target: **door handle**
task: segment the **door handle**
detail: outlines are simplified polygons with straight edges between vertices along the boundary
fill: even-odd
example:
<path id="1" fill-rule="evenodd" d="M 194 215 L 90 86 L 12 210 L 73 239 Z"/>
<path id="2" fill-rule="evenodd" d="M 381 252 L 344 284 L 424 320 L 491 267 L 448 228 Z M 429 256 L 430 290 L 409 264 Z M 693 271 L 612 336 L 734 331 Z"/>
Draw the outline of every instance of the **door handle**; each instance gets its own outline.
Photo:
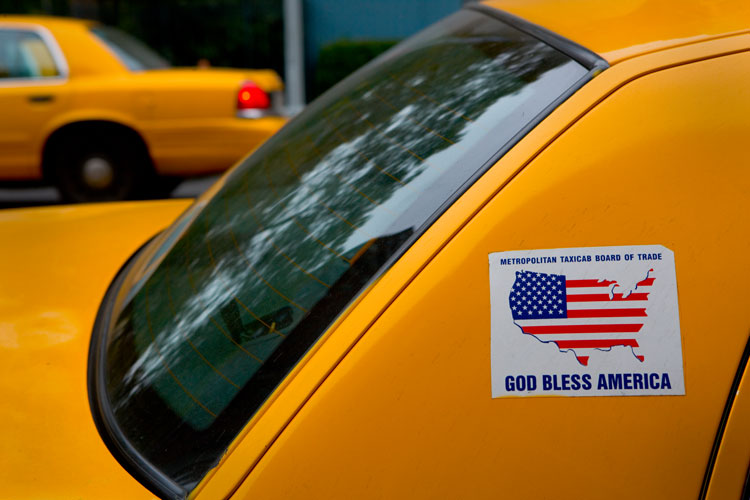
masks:
<path id="1" fill-rule="evenodd" d="M 37 95 L 30 95 L 28 98 L 29 102 L 34 103 L 43 103 L 50 102 L 54 101 L 55 97 L 54 95 L 48 94 L 39 94 Z"/>

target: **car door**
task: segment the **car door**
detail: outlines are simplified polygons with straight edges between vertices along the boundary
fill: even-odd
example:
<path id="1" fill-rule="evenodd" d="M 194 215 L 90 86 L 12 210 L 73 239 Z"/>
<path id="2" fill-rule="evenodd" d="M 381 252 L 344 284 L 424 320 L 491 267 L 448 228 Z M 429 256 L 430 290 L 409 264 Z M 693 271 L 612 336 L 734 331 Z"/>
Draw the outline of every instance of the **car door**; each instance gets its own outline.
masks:
<path id="1" fill-rule="evenodd" d="M 31 25 L 0 24 L 0 108 L 2 115 L 0 122 L 0 178 L 7 179 L 17 178 L 22 179 L 37 178 L 41 176 L 40 162 L 46 124 L 65 108 L 68 94 L 66 90 L 67 66 L 60 50 L 49 32 Z"/>
<path id="2" fill-rule="evenodd" d="M 706 474 L 701 491 L 701 498 L 714 500 L 732 498 L 745 500 L 750 498 L 750 487 L 748 465 L 750 461 L 750 389 L 748 389 L 750 375 L 747 370 L 747 363 L 750 356 L 750 343 L 749 343 L 738 366 L 736 377 L 727 397 L 727 401 L 711 452 Z"/>
<path id="3" fill-rule="evenodd" d="M 350 497 L 499 498 L 693 498 L 699 496 L 721 418 L 748 338 L 746 284 L 750 279 L 748 222 L 749 154 L 744 143 L 750 124 L 750 53 L 740 50 L 728 55 L 698 48 L 676 62 L 625 80 L 545 146 L 468 221 L 375 321 L 274 441 L 237 492 L 236 498 Z M 497 252 L 546 250 L 549 257 L 571 256 L 561 249 L 578 249 L 572 256 L 626 255 L 622 248 L 658 246 L 664 250 L 633 252 L 635 265 L 645 278 L 630 287 L 650 287 L 654 297 L 670 296 L 675 304 L 652 300 L 645 308 L 645 324 L 669 307 L 675 314 L 647 332 L 657 337 L 668 329 L 678 342 L 636 350 L 625 344 L 591 354 L 608 370 L 641 373 L 640 388 L 626 382 L 608 395 L 581 384 L 564 397 L 562 377 L 555 380 L 562 387 L 545 394 L 540 378 L 534 390 L 519 386 L 540 359 L 539 350 L 564 359 L 572 371 L 583 373 L 588 368 L 567 349 L 540 341 L 510 323 L 503 331 L 525 345 L 522 350 L 507 350 L 530 368 L 516 372 L 514 397 L 493 397 L 493 373 L 506 366 L 492 357 L 495 314 L 506 314 L 515 282 L 505 279 L 491 289 L 489 255 Z M 665 389 L 662 366 L 649 364 L 655 356 L 673 363 L 678 374 Z M 661 386 L 645 396 L 643 375 L 658 372 Z M 647 273 L 655 266 L 665 271 L 650 282 Z M 667 265 L 653 263 L 656 255 L 675 259 Z M 574 260 L 584 270 L 609 269 Z M 739 495 L 743 483 L 734 475 L 734 491 Z M 738 459 L 746 470 L 746 446 Z"/>

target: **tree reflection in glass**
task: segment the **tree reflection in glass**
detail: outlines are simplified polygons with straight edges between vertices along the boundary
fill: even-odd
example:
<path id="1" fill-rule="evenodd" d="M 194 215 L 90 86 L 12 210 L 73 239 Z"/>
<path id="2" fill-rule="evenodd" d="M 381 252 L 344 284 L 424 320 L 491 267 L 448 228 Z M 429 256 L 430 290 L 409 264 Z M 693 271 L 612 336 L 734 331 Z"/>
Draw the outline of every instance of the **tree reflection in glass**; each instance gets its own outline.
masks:
<path id="1" fill-rule="evenodd" d="M 108 391 L 118 425 L 145 458 L 187 490 L 203 476 L 277 384 L 343 309 L 404 245 L 509 142 L 552 103 L 587 75 L 586 69 L 548 45 L 479 12 L 465 9 L 395 48 L 332 89 L 239 166 L 179 235 L 150 267 L 154 270 L 131 290 L 109 337 L 107 360 L 109 366 Z"/>

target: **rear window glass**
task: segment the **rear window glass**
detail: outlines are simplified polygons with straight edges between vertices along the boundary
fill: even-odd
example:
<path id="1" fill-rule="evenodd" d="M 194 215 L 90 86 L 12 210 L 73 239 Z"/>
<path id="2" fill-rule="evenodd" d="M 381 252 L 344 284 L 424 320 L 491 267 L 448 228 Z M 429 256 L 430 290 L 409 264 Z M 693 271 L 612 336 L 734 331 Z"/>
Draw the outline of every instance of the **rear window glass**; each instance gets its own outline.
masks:
<path id="1" fill-rule="evenodd" d="M 401 44 L 329 91 L 240 165 L 211 199 L 197 204 L 173 228 L 155 257 L 135 268 L 129 282 L 136 283 L 118 295 L 116 310 L 106 342 L 106 394 L 116 425 L 144 460 L 171 478 L 181 489 L 190 490 L 219 459 L 243 426 L 294 365 L 345 308 L 427 225 L 493 158 L 551 104 L 588 76 L 585 68 L 554 48 L 478 11 L 463 10 Z"/>
<path id="2" fill-rule="evenodd" d="M 89 30 L 109 48 L 122 63 L 131 71 L 139 71 L 168 68 L 170 65 L 167 61 L 141 41 L 122 31 L 108 26 L 95 26 Z"/>

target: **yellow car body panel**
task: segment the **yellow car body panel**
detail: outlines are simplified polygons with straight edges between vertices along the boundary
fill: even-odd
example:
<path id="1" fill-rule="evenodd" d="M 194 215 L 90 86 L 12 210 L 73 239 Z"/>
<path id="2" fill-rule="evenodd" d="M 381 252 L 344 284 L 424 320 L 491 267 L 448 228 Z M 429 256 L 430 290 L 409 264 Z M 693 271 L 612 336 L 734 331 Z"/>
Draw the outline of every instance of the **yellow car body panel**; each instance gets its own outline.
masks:
<path id="1" fill-rule="evenodd" d="M 614 65 L 579 90 L 527 135 L 465 193 L 385 275 L 350 306 L 247 425 L 222 462 L 190 497 L 195 498 L 246 498 L 345 497 L 354 490 L 362 497 L 367 483 L 373 497 L 481 496 L 501 484 L 511 496 L 573 498 L 615 497 L 619 486 L 623 497 L 662 498 L 694 495 L 700 484 L 723 405 L 748 332 L 748 315 L 737 312 L 723 324 L 733 334 L 732 341 L 711 353 L 711 360 L 696 361 L 713 341 L 702 335 L 710 318 L 696 296 L 683 301 L 683 281 L 696 287 L 696 277 L 711 270 L 694 264 L 717 249 L 711 241 L 682 260 L 677 252 L 680 311 L 692 311 L 683 328 L 688 396 L 712 394 L 709 408 L 699 398 L 610 398 L 588 401 L 575 408 L 575 400 L 517 401 L 512 424 L 498 408 L 508 405 L 489 396 L 489 314 L 486 257 L 489 252 L 511 249 L 612 245 L 633 242 L 664 242 L 669 248 L 688 249 L 697 229 L 689 223 L 673 228 L 669 242 L 658 222 L 649 228 L 644 222 L 654 211 L 633 202 L 627 215 L 641 226 L 608 225 L 591 213 L 574 238 L 563 232 L 548 234 L 545 241 L 533 241 L 525 234 L 516 234 L 515 239 L 499 238 L 508 230 L 521 231 L 500 208 L 509 200 L 503 193 L 516 176 L 579 121 L 623 87 L 674 66 L 684 66 L 689 76 L 679 75 L 678 81 L 707 83 L 693 62 L 749 49 L 750 36 L 741 34 L 655 52 Z M 683 473 L 686 463 L 663 463 L 646 448 L 634 446 L 649 441 L 664 445 L 662 430 L 638 427 L 633 433 L 610 432 L 602 422 L 597 434 L 608 447 L 597 447 L 602 463 L 591 459 L 592 439 L 580 447 L 572 436 L 539 435 L 534 442 L 528 432 L 508 432 L 507 426 L 518 430 L 536 404 L 570 424 L 586 420 L 593 410 L 611 412 L 610 418 L 621 422 L 623 414 L 667 415 L 676 422 L 688 415 L 700 422 L 682 425 L 682 435 L 672 435 L 676 447 L 682 439 L 701 441 L 691 451 L 690 473 Z M 497 485 L 482 483 L 493 475 L 483 468 L 476 477 L 451 459 L 461 450 L 467 463 L 514 467 L 526 446 L 555 456 L 564 442 L 566 464 L 577 461 L 611 470 L 606 461 L 619 448 L 627 451 L 616 459 L 622 470 L 639 470 L 650 465 L 664 474 L 691 479 L 668 485 L 676 490 L 665 490 L 655 474 L 650 477 L 652 492 L 619 474 L 617 485 L 580 470 L 575 482 L 548 474 L 532 477 L 531 469 L 515 480 L 497 472 Z M 595 125 L 586 130 L 577 142 L 529 171 L 544 172 L 545 182 L 526 182 L 514 199 L 532 195 L 538 186 L 562 183 L 576 170 L 572 161 L 611 141 Z M 735 194 L 709 212 L 715 217 L 731 214 L 718 231 L 735 229 L 732 253 L 745 256 L 750 248 L 750 239 L 743 229 L 747 224 L 747 171 L 736 167 L 721 187 Z M 448 429 L 457 430 L 462 413 L 473 410 L 498 423 L 495 448 L 482 446 L 489 436 L 467 433 L 449 442 L 437 438 Z M 722 121 L 741 126 L 745 110 L 725 106 L 705 127 L 713 139 L 741 145 L 741 127 L 722 140 Z M 612 116 L 622 113 L 621 143 L 642 138 L 641 111 L 622 98 Z M 680 186 L 660 203 L 660 209 L 702 191 L 705 177 L 685 175 Z M 411 283 L 438 254 L 442 262 L 426 284 L 407 296 Z M 426 407 L 450 393 L 457 407 L 447 413 L 420 413 L 420 402 Z M 470 373 L 455 380 L 439 379 L 442 394 L 435 393 L 423 374 L 441 372 Z M 487 332 L 465 347 L 443 337 L 468 329 Z M 746 152 L 740 146 L 722 158 L 722 164 L 747 165 Z M 458 347 L 465 356 L 459 366 L 433 365 Z M 580 191 L 601 191 L 602 178 L 578 177 Z M 393 341 L 403 324 L 415 325 L 407 345 Z M 704 374 L 714 370 L 713 360 L 722 370 L 720 391 Z M 713 112 L 710 101 L 684 115 L 696 119 Z M 382 365 L 401 370 L 393 379 L 379 380 Z M 383 312 L 400 315 L 379 328 L 372 327 Z M 729 457 L 735 470 L 747 471 L 744 455 Z M 722 70 L 728 78 L 732 68 L 748 60 L 728 60 Z M 458 244 L 456 234 L 473 226 L 470 239 Z M 373 404 L 354 408 L 362 403 L 356 390 L 366 391 Z M 380 349 L 371 365 L 360 367 L 371 349 Z M 734 490 L 744 478 L 744 473 L 731 477 Z M 694 158 L 687 156 L 668 159 L 678 165 Z M 462 245 L 445 258 L 441 252 L 455 244 Z M 725 296 L 743 300 L 741 290 L 730 291 Z M 503 221 L 486 241 L 492 221 Z M 693 97 L 697 87 L 688 87 L 682 97 Z M 466 295 L 444 293 L 455 286 Z M 547 214 L 537 211 L 539 228 Z M 457 490 L 445 489 L 446 476 Z M 487 213 L 486 203 L 493 203 L 498 209 Z M 709 222 L 709 216 L 700 218 L 702 230 Z M 547 463 L 548 471 L 566 465 Z M 748 276 L 748 265 L 740 266 L 742 276 Z M 641 157 L 642 176 L 649 164 Z M 427 458 L 435 469 L 420 465 Z M 403 450 L 421 450 L 417 457 Z M 431 292 L 429 307 L 422 303 Z M 472 423 L 461 432 L 472 433 Z M 446 318 L 435 311 L 450 311 Z M 455 363 L 453 353 L 445 357 Z M 501 455 L 512 448 L 512 456 Z"/>
<path id="2" fill-rule="evenodd" d="M 37 179 L 42 177 L 42 155 L 47 138 L 63 126 L 83 121 L 103 120 L 121 124 L 137 132 L 145 142 L 157 173 L 165 175 L 187 176 L 223 171 L 285 124 L 285 118 L 273 116 L 254 119 L 236 117 L 236 95 L 243 81 L 251 80 L 267 92 L 281 91 L 282 83 L 278 75 L 271 70 L 252 70 L 173 68 L 135 72 L 129 71 L 104 44 L 89 31 L 95 23 L 70 19 L 27 16 L 0 16 L 0 29 L 29 29 L 46 33 L 59 47 L 65 66 L 58 77 L 18 80 L 0 80 L 0 105 L 4 119 L 0 127 L 0 179 Z M 41 102 L 29 102 L 35 96 L 51 97 Z"/>
<path id="3" fill-rule="evenodd" d="M 743 484 L 741 479 L 747 472 L 747 465 L 750 461 L 750 427 L 748 423 L 750 419 L 750 374 L 746 368 L 738 387 L 734 402 L 729 413 L 723 439 L 719 447 L 713 474 L 705 496 L 707 500 L 719 500 L 731 498 L 741 498 Z"/>
<path id="4" fill-rule="evenodd" d="M 4 243 L 0 251 L 0 385 L 5 401 L 0 416 L 0 426 L 5 431 L 0 446 L 0 481 L 3 497 L 10 498 L 154 498 L 151 494 L 128 474 L 111 455 L 97 433 L 91 416 L 86 389 L 88 345 L 98 305 L 109 283 L 121 266 L 137 248 L 172 222 L 190 203 L 184 200 L 80 206 L 73 208 L 47 208 L 1 211 L 0 216 L 0 234 Z"/>
<path id="5" fill-rule="evenodd" d="M 263 422 L 274 409 L 269 407 L 237 447 L 262 457 L 233 498 L 347 498 L 355 491 L 358 498 L 493 498 L 505 494 L 514 498 L 693 498 L 700 489 L 724 406 L 749 333 L 745 288 L 750 277 L 748 221 L 749 157 L 742 138 L 750 126 L 750 95 L 746 93 L 729 100 L 716 87 L 741 90 L 750 74 L 750 51 L 727 55 L 649 73 L 633 81 L 614 85 L 615 90 L 573 123 L 552 144 L 532 146 L 536 130 L 513 149 L 527 153 L 521 172 L 508 155 L 496 165 L 492 185 L 481 180 L 466 194 L 476 204 L 452 230 L 426 232 L 432 248 L 413 258 L 426 264 L 404 290 L 389 289 L 391 302 L 381 315 L 364 306 L 369 294 L 313 355 L 297 377 L 317 376 L 319 385 L 280 434 L 270 435 Z M 490 377 L 488 253 L 505 250 L 624 245 L 634 243 L 660 243 L 675 251 L 687 395 L 675 397 L 548 398 L 491 399 Z M 729 495 L 716 494 L 712 498 L 739 498 L 748 469 L 747 421 L 732 420 L 732 431 L 742 439 L 721 454 L 722 487 Z M 333 372 L 313 371 L 317 357 L 340 337 L 352 341 L 353 331 L 363 335 L 355 345 L 340 345 L 342 357 Z M 624 75 L 615 66 L 582 90 L 586 95 Z M 557 124 L 578 98 L 578 94 L 549 117 Z M 350 325 L 360 308 L 370 313 L 361 323 Z M 387 275 L 374 289 L 385 286 Z M 391 271 L 405 271 L 398 263 Z"/>
<path id="6" fill-rule="evenodd" d="M 510 13 L 550 30 L 595 52 L 612 64 L 652 51 L 748 32 L 750 24 L 750 4 L 743 0 L 693 1 L 667 0 L 652 2 L 641 0 L 602 1 L 596 0 L 570 0 L 555 2 L 544 0 L 491 0 L 483 2 L 490 6 Z"/>

